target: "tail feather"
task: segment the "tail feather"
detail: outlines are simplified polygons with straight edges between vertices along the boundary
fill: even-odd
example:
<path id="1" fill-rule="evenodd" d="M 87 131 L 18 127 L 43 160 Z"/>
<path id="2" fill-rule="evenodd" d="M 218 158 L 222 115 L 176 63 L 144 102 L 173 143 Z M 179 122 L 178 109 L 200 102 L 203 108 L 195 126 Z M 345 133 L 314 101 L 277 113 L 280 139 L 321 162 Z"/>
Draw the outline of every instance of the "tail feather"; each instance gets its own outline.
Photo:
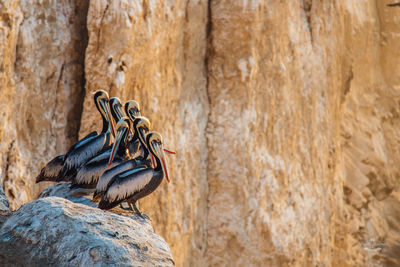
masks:
<path id="1" fill-rule="evenodd" d="M 42 181 L 51 181 L 55 182 L 57 179 L 61 170 L 64 157 L 64 155 L 59 155 L 50 161 L 42 168 L 40 173 L 36 178 L 36 183 L 38 183 Z"/>

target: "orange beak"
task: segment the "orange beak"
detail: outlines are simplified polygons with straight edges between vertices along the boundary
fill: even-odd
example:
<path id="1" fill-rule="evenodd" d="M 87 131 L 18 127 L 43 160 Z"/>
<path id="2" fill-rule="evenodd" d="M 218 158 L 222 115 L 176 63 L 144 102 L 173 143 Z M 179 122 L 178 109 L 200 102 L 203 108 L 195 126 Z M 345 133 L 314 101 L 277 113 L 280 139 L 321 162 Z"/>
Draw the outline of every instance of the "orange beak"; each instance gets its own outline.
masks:
<path id="1" fill-rule="evenodd" d="M 169 178 L 167 166 L 164 153 L 162 147 L 161 147 L 158 145 L 156 145 L 155 148 L 158 155 L 161 161 L 162 169 L 165 177 L 168 183 L 170 183 L 170 179 Z"/>
<path id="2" fill-rule="evenodd" d="M 109 161 L 107 167 L 109 167 L 112 163 L 117 151 L 119 146 L 121 142 L 121 140 L 123 136 L 123 128 L 121 131 L 120 127 L 117 132 L 117 137 L 116 135 L 115 141 L 113 145 L 112 150 Z"/>
<path id="3" fill-rule="evenodd" d="M 177 153 L 173 151 L 163 148 L 163 149 L 166 153 L 176 155 Z"/>

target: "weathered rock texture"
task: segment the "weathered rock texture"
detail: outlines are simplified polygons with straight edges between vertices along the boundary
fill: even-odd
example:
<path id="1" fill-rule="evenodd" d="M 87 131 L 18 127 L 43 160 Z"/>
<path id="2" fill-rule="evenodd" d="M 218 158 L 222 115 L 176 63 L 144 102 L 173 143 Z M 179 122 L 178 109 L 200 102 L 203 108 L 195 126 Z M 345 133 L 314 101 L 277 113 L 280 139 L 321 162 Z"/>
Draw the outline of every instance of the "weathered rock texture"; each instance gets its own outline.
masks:
<path id="1" fill-rule="evenodd" d="M 61 266 L 175 266 L 168 246 L 162 238 L 155 234 L 151 225 L 139 217 L 128 217 L 114 214 L 56 197 L 49 197 L 34 201 L 24 205 L 17 211 L 12 213 L 0 227 L 0 262 L 2 266 Z"/>
<path id="2" fill-rule="evenodd" d="M 93 207 L 97 207 L 99 203 L 93 202 L 91 201 L 93 193 L 93 190 L 87 189 L 82 189 L 70 190 L 70 183 L 62 182 L 48 187 L 44 190 L 43 190 L 39 196 L 39 198 L 51 197 L 52 196 L 63 198 L 70 200 L 72 202 L 82 204 Z"/>
<path id="3" fill-rule="evenodd" d="M 2 184 L 0 184 L 0 214 L 8 213 L 10 211 L 9 207 L 9 203 L 4 191 L 3 188 Z"/>
<path id="4" fill-rule="evenodd" d="M 26 176 L 34 177 L 45 162 L 65 149 L 76 137 L 83 94 L 85 96 L 79 136 L 99 127 L 99 116 L 94 110 L 91 92 L 101 88 L 124 100 L 133 98 L 141 102 L 143 115 L 149 117 L 155 130 L 161 132 L 168 147 L 177 151 L 179 155 L 168 157 L 172 181 L 170 185 L 163 183 L 155 193 L 141 202 L 141 209 L 152 217 L 156 229 L 168 242 L 178 266 L 253 265 L 341 266 L 346 265 L 369 266 L 399 264 L 400 228 L 398 215 L 400 208 L 399 167 L 400 133 L 400 63 L 400 7 L 388 7 L 386 0 L 304 1 L 132 1 L 90 1 L 85 24 L 86 6 L 71 1 L 56 4 L 52 1 L 42 1 L 46 5 L 34 5 L 27 1 L 2 1 L 0 11 L 0 53 L 5 60 L 0 63 L 1 111 L 5 118 L 0 125 L 2 159 L 1 164 L 6 194 L 15 198 L 10 202 L 14 208 L 32 198 L 38 190 Z M 63 88 L 51 78 L 51 65 L 56 69 L 55 77 L 60 77 L 63 62 L 75 57 L 79 64 L 62 79 Z M 84 93 L 81 86 L 83 66 L 86 80 Z M 87 49 L 83 52 L 86 41 L 85 26 L 88 32 Z M 71 102 L 66 98 L 73 95 L 77 98 Z M 75 35 L 75 42 L 65 41 Z M 72 24 L 62 23 L 67 17 Z M 36 34 L 27 35 L 28 29 Z"/>
<path id="5" fill-rule="evenodd" d="M 35 197 L 39 192 L 39 186 L 35 186 L 33 177 L 37 175 L 41 167 L 55 156 L 63 153 L 77 138 L 84 94 L 84 79 L 83 72 L 84 50 L 87 44 L 86 15 L 89 1 L 57 1 L 5 0 L 0 2 L 0 103 L 0 113 L 1 117 L 0 126 L 0 165 L 5 191 L 11 202 L 11 207 L 16 208 Z"/>

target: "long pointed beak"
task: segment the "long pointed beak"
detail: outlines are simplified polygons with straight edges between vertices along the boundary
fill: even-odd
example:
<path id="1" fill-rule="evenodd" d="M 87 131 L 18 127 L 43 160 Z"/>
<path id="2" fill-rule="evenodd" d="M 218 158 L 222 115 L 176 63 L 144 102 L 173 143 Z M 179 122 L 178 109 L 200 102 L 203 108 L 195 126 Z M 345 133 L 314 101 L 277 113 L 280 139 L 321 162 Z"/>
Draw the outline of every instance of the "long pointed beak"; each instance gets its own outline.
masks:
<path id="1" fill-rule="evenodd" d="M 161 147 L 157 145 L 155 147 L 158 155 L 161 161 L 162 168 L 164 173 L 164 175 L 168 183 L 170 183 L 170 179 L 169 179 L 167 166 L 164 153 L 162 147 Z"/>
<path id="2" fill-rule="evenodd" d="M 122 112 L 121 107 L 119 104 L 116 108 L 116 113 L 118 114 L 119 120 L 123 118 L 123 116 L 124 116 Z"/>
<path id="3" fill-rule="evenodd" d="M 139 135 L 141 135 L 141 137 L 139 136 L 140 139 L 142 137 L 142 140 L 145 145 L 146 141 L 145 143 L 145 137 L 148 131 L 149 130 L 145 130 L 145 128 L 141 127 L 139 129 L 140 134 L 139 132 Z"/>
<path id="4" fill-rule="evenodd" d="M 167 152 L 165 153 L 176 155 L 177 153 L 173 151 L 163 148 L 164 152 Z"/>
<path id="5" fill-rule="evenodd" d="M 154 157 L 152 153 L 150 153 L 152 166 L 154 169 L 156 166 L 156 165 Z"/>
<path id="6" fill-rule="evenodd" d="M 118 132 L 117 130 L 117 135 L 115 141 L 113 145 L 112 150 L 107 167 L 109 167 L 112 163 L 117 151 L 119 146 L 121 142 L 121 138 L 123 134 L 123 130 L 119 130 Z"/>
<path id="7" fill-rule="evenodd" d="M 111 113 L 109 103 L 107 102 L 105 106 L 105 109 L 104 109 L 108 118 L 111 128 L 112 134 L 115 138 L 116 134 L 116 133 L 114 124 Z"/>

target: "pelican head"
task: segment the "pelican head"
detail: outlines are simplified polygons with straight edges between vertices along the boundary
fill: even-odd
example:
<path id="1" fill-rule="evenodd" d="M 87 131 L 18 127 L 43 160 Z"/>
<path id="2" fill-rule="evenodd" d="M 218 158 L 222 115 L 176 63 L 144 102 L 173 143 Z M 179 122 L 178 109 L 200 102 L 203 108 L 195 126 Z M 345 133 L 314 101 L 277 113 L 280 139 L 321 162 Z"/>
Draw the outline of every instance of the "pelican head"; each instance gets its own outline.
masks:
<path id="1" fill-rule="evenodd" d="M 168 174 L 167 166 L 163 148 L 163 143 L 162 136 L 157 132 L 149 132 L 146 137 L 146 142 L 147 146 L 151 153 L 155 158 L 155 162 L 154 169 L 158 170 L 162 169 L 164 176 L 169 184 L 170 180 Z"/>
<path id="2" fill-rule="evenodd" d="M 151 127 L 151 123 L 150 122 L 146 117 L 141 116 L 136 118 L 135 118 L 133 122 L 133 128 L 139 139 L 141 143 L 145 146 L 146 144 L 145 137 Z"/>
<path id="3" fill-rule="evenodd" d="M 126 115 L 133 121 L 135 118 L 141 115 L 139 103 L 137 101 L 133 100 L 130 100 L 126 102 L 124 107 Z"/>
<path id="4" fill-rule="evenodd" d="M 105 124 L 103 124 L 103 130 L 108 128 L 109 127 L 110 127 L 113 134 L 115 134 L 115 131 L 113 123 L 111 118 L 111 114 L 109 104 L 109 96 L 107 92 L 103 90 L 99 90 L 95 92 L 94 96 L 94 100 L 95 104 L 103 119 L 103 120 L 107 121 L 109 126 L 107 128 Z"/>
<path id="5" fill-rule="evenodd" d="M 111 111 L 111 113 L 113 117 L 116 122 L 120 121 L 123 117 L 124 116 L 122 112 L 122 105 L 120 99 L 117 97 L 111 97 L 109 102 Z"/>

